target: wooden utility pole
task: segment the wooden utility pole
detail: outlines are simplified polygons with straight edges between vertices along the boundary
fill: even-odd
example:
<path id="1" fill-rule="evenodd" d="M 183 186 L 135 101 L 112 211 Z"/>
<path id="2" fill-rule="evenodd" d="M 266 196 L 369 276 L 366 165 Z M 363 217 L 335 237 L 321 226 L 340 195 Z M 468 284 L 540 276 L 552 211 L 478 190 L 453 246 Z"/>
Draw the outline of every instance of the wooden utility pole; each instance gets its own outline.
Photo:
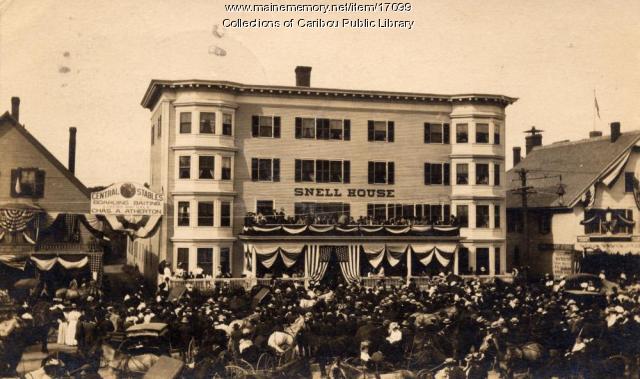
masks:
<path id="1" fill-rule="evenodd" d="M 527 186 L 527 175 L 529 171 L 523 168 L 516 170 L 520 178 L 521 186 L 513 190 L 513 193 L 521 195 L 522 201 L 523 232 L 524 240 L 524 260 L 529 262 L 530 256 L 529 258 L 530 250 L 529 245 L 528 210 L 528 196 L 535 192 L 531 186 Z"/>

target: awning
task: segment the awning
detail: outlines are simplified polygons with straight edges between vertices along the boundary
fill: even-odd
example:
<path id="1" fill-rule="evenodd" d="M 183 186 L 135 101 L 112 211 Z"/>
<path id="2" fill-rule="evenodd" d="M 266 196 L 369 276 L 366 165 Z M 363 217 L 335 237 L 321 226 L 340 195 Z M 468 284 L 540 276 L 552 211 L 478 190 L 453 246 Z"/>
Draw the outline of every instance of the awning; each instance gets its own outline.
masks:
<path id="1" fill-rule="evenodd" d="M 584 251 L 588 253 L 597 252 L 599 251 L 608 254 L 616 254 L 625 255 L 629 254 L 634 255 L 640 255 L 640 242 L 586 242 L 582 243 L 575 243 L 575 249 L 579 251 Z"/>

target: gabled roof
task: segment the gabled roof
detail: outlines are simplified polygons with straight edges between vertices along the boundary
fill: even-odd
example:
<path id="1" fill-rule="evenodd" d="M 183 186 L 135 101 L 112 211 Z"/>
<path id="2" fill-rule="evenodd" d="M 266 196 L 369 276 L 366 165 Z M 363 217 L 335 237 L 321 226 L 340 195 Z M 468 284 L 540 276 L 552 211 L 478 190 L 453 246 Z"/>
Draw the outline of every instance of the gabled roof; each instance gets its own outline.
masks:
<path id="1" fill-rule="evenodd" d="M 399 102 L 408 103 L 459 102 L 492 103 L 505 107 L 515 102 L 517 98 L 502 95 L 488 94 L 465 94 L 449 95 L 422 93 L 375 91 L 371 90 L 357 90 L 322 88 L 293 86 L 257 85 L 244 84 L 226 81 L 206 80 L 168 80 L 152 79 L 143 97 L 141 104 L 144 108 L 153 109 L 163 88 L 171 89 L 180 88 L 187 89 L 198 88 L 202 90 L 212 90 L 228 92 L 236 94 L 243 94 L 276 96 L 319 97 L 326 98 L 331 97 L 352 100 Z"/>
<path id="2" fill-rule="evenodd" d="M 5 112 L 0 118 L 0 124 L 8 124 L 12 126 L 22 135 L 52 164 L 72 183 L 88 198 L 90 197 L 90 192 L 84 184 L 72 173 L 50 152 L 30 133 L 29 133 L 25 127 L 17 122 L 9 112 Z"/>
<path id="3" fill-rule="evenodd" d="M 528 196 L 528 205 L 532 208 L 560 208 L 573 207 L 583 194 L 587 190 L 629 150 L 640 140 L 640 130 L 622 133 L 615 142 L 611 142 L 610 136 L 605 136 L 575 141 L 554 143 L 549 145 L 536 147 L 516 166 L 507 172 L 507 185 L 510 189 L 507 193 L 507 208 L 518 208 L 522 206 L 521 196 L 510 191 L 521 186 L 519 174 L 515 171 L 523 168 L 529 171 L 527 177 L 527 185 L 532 187 L 536 192 Z M 557 193 L 560 181 L 559 174 L 566 193 L 561 199 Z"/>

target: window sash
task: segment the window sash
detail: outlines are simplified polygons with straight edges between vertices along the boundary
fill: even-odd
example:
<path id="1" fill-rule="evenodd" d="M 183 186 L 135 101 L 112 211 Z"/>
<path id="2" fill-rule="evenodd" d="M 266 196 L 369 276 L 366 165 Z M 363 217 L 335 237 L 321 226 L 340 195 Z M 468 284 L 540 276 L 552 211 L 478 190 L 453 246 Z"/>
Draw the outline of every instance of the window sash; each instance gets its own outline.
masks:
<path id="1" fill-rule="evenodd" d="M 177 225 L 180 226 L 189 226 L 190 221 L 190 203 L 188 202 L 178 202 L 178 212 Z"/>
<path id="2" fill-rule="evenodd" d="M 476 228 L 488 228 L 489 226 L 489 206 L 487 205 L 476 205 Z"/>
<path id="3" fill-rule="evenodd" d="M 259 116 L 259 137 L 273 137 L 273 117 L 269 116 Z"/>
<path id="4" fill-rule="evenodd" d="M 468 164 L 457 164 L 456 167 L 456 184 L 460 185 L 464 185 L 468 184 Z"/>
<path id="5" fill-rule="evenodd" d="M 494 228 L 497 229 L 501 228 L 501 210 L 499 205 L 494 205 Z"/>
<path id="6" fill-rule="evenodd" d="M 271 181 L 272 179 L 272 159 L 259 159 L 258 162 L 258 180 L 263 181 Z"/>
<path id="7" fill-rule="evenodd" d="M 215 157 L 213 156 L 199 156 L 199 179 L 214 179 L 214 175 Z"/>
<path id="8" fill-rule="evenodd" d="M 213 276 L 213 248 L 197 248 L 197 266 L 203 270 L 203 275 L 208 276 Z"/>
<path id="9" fill-rule="evenodd" d="M 469 216 L 468 205 L 457 205 L 456 208 L 456 217 L 458 221 L 459 226 L 462 227 L 468 227 Z"/>
<path id="10" fill-rule="evenodd" d="M 468 124 L 456 124 L 456 143 L 468 143 Z"/>
<path id="11" fill-rule="evenodd" d="M 476 143 L 489 143 L 489 125 L 487 124 L 476 124 Z"/>
<path id="12" fill-rule="evenodd" d="M 191 157 L 189 156 L 180 156 L 179 159 L 179 179 L 190 179 L 191 161 Z"/>
<path id="13" fill-rule="evenodd" d="M 192 113 L 190 112 L 181 112 L 180 115 L 180 133 L 183 134 L 187 134 L 191 133 L 191 127 Z"/>
<path id="14" fill-rule="evenodd" d="M 224 135 L 231 136 L 232 134 L 232 115 L 230 114 L 224 113 L 223 116 L 223 122 L 222 127 L 223 125 L 222 134 Z"/>
<path id="15" fill-rule="evenodd" d="M 214 217 L 213 202 L 198 202 L 198 226 L 214 226 Z"/>
<path id="16" fill-rule="evenodd" d="M 387 162 L 374 162 L 374 183 L 379 184 L 383 184 L 387 183 Z"/>
<path id="17" fill-rule="evenodd" d="M 231 178 L 231 157 L 222 157 L 222 166 L 221 179 L 224 180 L 230 180 Z"/>
<path id="18" fill-rule="evenodd" d="M 344 135 L 343 130 L 343 120 L 330 120 L 330 139 L 338 140 L 342 140 Z"/>
<path id="19" fill-rule="evenodd" d="M 431 143 L 443 143 L 443 125 L 441 124 L 435 124 L 431 123 L 430 126 L 430 139 Z"/>
<path id="20" fill-rule="evenodd" d="M 374 141 L 386 141 L 387 139 L 387 122 L 383 121 L 374 121 Z"/>
<path id="21" fill-rule="evenodd" d="M 205 134 L 215 134 L 215 118 L 216 114 L 213 112 L 200 112 L 200 133 Z"/>
<path id="22" fill-rule="evenodd" d="M 301 169 L 301 181 L 304 182 L 311 182 L 315 181 L 315 162 L 312 160 L 302 160 Z"/>
<path id="23" fill-rule="evenodd" d="M 221 202 L 221 226 L 224 227 L 230 227 L 231 225 L 231 206 L 230 202 Z"/>
<path id="24" fill-rule="evenodd" d="M 489 183 L 489 165 L 487 164 L 477 163 L 476 166 L 476 184 L 481 185 L 488 185 Z"/>
<path id="25" fill-rule="evenodd" d="M 177 263 L 176 267 L 182 267 L 187 270 L 188 270 L 189 266 L 189 248 L 178 248 L 177 251 Z"/>

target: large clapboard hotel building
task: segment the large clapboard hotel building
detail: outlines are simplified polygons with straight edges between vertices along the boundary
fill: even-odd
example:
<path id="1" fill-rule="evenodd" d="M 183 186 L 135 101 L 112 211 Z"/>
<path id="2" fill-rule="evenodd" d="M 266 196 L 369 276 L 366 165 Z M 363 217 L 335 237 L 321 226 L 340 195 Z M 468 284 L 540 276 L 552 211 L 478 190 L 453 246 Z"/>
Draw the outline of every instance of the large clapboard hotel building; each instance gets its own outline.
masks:
<path id="1" fill-rule="evenodd" d="M 141 240 L 129 247 L 129 259 L 152 277 L 163 259 L 172 267 L 214 276 L 227 272 L 232 276 L 293 276 L 319 279 L 337 271 L 349 280 L 381 273 L 400 277 L 428 275 L 443 271 L 492 275 L 507 271 L 505 240 L 505 107 L 516 100 L 507 96 L 479 94 L 446 95 L 312 88 L 310 84 L 311 67 L 296 67 L 296 86 L 267 86 L 203 80 L 152 80 L 141 103 L 151 111 L 151 189 L 168 195 L 160 232 L 151 240 Z"/>

